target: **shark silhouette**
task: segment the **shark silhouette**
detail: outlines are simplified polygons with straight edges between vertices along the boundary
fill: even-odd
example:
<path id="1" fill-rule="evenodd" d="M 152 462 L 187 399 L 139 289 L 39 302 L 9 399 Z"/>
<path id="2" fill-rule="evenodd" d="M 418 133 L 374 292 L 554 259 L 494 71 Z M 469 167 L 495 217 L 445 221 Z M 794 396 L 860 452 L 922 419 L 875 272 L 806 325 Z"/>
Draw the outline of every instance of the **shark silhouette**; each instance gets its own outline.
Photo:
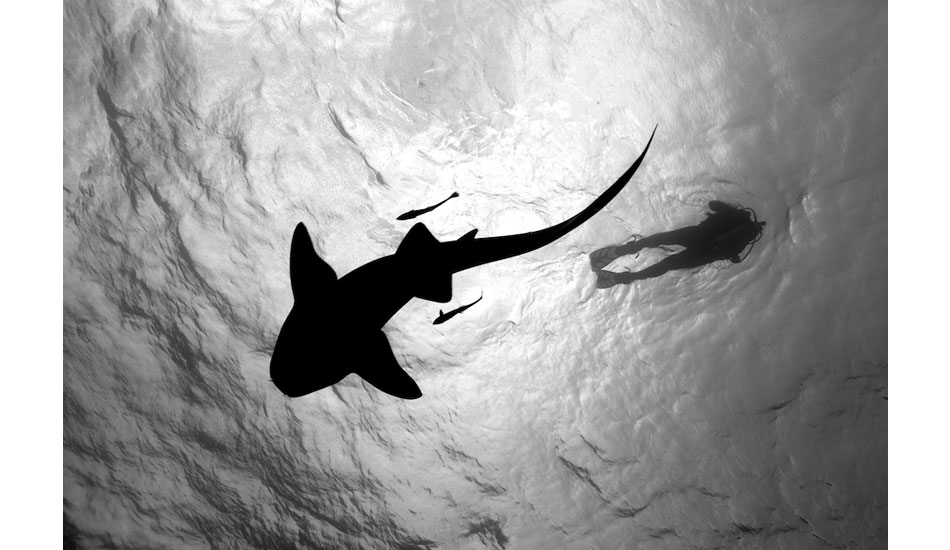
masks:
<path id="1" fill-rule="evenodd" d="M 483 292 L 479 299 L 469 304 L 461 306 L 445 314 L 440 308 L 439 315 L 433 322 L 434 325 L 443 323 L 462 313 L 476 304 L 481 301 L 483 297 Z"/>
<path id="2" fill-rule="evenodd" d="M 454 192 L 449 197 L 434 205 L 424 208 L 416 210 L 411 210 L 398 216 L 397 219 L 402 221 L 412 219 L 419 216 L 434 210 L 449 200 L 459 196 L 458 192 Z"/>
<path id="3" fill-rule="evenodd" d="M 481 265 L 528 253 L 555 241 L 581 225 L 609 203 L 630 180 L 642 162 L 655 134 L 656 128 L 637 159 L 618 180 L 581 212 L 561 223 L 537 231 L 497 237 L 476 238 L 473 230 L 458 240 L 439 242 L 421 222 L 413 226 L 393 254 L 371 261 L 338 279 L 333 269 L 317 255 L 308 232 L 302 221 L 297 225 L 292 239 L 290 257 L 290 275 L 294 304 L 281 329 L 271 357 L 270 375 L 273 382 L 286 396 L 299 397 L 333 385 L 353 372 L 383 392 L 405 399 L 418 399 L 422 393 L 415 381 L 401 368 L 382 329 L 391 317 L 414 297 L 441 303 L 448 303 L 452 297 L 452 274 Z"/>

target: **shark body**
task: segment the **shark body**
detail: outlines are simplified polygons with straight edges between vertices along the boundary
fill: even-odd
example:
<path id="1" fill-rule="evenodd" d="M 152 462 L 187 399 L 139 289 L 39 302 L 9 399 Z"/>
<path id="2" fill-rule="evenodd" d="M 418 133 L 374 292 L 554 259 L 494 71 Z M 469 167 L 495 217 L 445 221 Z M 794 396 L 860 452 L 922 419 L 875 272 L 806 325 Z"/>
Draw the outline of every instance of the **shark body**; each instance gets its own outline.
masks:
<path id="1" fill-rule="evenodd" d="M 396 219 L 402 221 L 412 219 L 419 216 L 434 210 L 449 200 L 459 196 L 458 192 L 454 192 L 449 197 L 434 205 L 424 208 L 416 210 L 411 210 L 400 215 Z"/>
<path id="2" fill-rule="evenodd" d="M 445 314 L 440 308 L 439 316 L 433 321 L 434 325 L 443 323 L 462 313 L 476 304 L 481 301 L 483 297 L 483 292 L 479 299 L 469 304 L 461 306 Z"/>
<path id="3" fill-rule="evenodd" d="M 563 222 L 537 231 L 497 237 L 475 238 L 475 231 L 471 231 L 458 240 L 439 242 L 421 222 L 413 226 L 393 254 L 372 261 L 339 278 L 331 267 L 316 254 L 307 229 L 301 221 L 296 227 L 291 244 L 290 273 L 294 304 L 280 331 L 271 359 L 270 376 L 275 385 L 287 396 L 299 397 L 335 384 L 353 372 L 380 390 L 402 399 L 415 399 L 423 395 L 418 385 L 400 366 L 382 329 L 391 317 L 414 297 L 445 304 L 452 299 L 452 274 L 481 265 L 528 253 L 555 241 L 579 226 L 608 204 L 627 184 L 640 165 L 653 139 L 655 131 L 637 159 L 618 180 L 581 212 Z"/>

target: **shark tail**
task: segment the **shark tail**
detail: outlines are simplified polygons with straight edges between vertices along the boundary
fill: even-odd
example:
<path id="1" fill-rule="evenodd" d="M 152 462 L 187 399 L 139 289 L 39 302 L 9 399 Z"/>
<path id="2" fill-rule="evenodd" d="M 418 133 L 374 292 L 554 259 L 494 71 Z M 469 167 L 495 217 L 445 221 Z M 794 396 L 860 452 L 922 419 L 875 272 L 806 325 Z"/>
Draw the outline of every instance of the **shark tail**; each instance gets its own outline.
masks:
<path id="1" fill-rule="evenodd" d="M 567 234 L 585 222 L 606 206 L 626 186 L 641 164 L 651 144 L 656 131 L 656 126 L 648 142 L 639 156 L 629 168 L 606 190 L 596 199 L 576 215 L 558 224 L 537 231 L 513 235 L 468 240 L 465 255 L 458 255 L 452 259 L 451 272 L 457 272 L 480 265 L 501 260 L 530 252 L 553 242 Z M 459 238 L 459 243 L 464 241 Z"/>
<path id="2" fill-rule="evenodd" d="M 589 219 L 613 200 L 627 184 L 638 169 L 651 145 L 657 128 L 655 127 L 647 143 L 639 156 L 629 168 L 611 186 L 586 208 L 571 218 L 538 233 L 546 232 L 545 239 L 549 239 L 548 243 L 552 242 L 565 235 Z"/>

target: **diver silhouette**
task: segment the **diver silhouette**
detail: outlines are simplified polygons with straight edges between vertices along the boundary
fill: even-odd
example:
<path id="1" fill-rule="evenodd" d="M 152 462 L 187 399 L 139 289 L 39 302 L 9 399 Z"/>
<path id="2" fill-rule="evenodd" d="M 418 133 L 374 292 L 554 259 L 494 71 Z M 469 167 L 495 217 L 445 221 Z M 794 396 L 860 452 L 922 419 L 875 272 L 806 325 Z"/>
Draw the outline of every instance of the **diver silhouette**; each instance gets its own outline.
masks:
<path id="1" fill-rule="evenodd" d="M 707 203 L 711 213 L 699 224 L 653 235 L 621 245 L 602 248 L 590 254 L 591 269 L 597 274 L 597 288 L 607 288 L 619 284 L 627 284 L 634 281 L 657 277 L 672 270 L 690 269 L 721 260 L 727 260 L 738 263 L 746 258 L 740 256 L 744 250 L 758 240 L 766 223 L 758 220 L 751 209 L 714 200 Z M 640 271 L 618 273 L 602 269 L 619 257 L 636 253 L 645 248 L 657 248 L 671 245 L 683 246 L 685 250 L 666 257 L 657 263 Z"/>

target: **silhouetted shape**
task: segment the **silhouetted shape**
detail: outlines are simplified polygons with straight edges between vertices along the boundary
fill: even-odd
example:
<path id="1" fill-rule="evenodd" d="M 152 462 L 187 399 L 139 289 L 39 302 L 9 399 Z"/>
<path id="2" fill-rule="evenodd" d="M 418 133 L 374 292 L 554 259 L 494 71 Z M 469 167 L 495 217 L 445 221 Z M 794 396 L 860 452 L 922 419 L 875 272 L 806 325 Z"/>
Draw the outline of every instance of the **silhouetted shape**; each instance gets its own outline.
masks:
<path id="1" fill-rule="evenodd" d="M 411 210 L 398 216 L 396 220 L 409 220 L 429 212 L 437 208 L 442 205 L 446 202 L 451 199 L 459 196 L 458 192 L 453 192 L 450 196 L 437 204 L 422 209 L 416 210 Z"/>
<path id="2" fill-rule="evenodd" d="M 483 299 L 483 292 L 480 296 L 480 298 L 470 304 L 461 306 L 447 313 L 443 313 L 441 309 L 439 311 L 439 315 L 433 322 L 434 325 L 441 324 L 449 320 L 459 314 L 465 311 Z"/>
<path id="3" fill-rule="evenodd" d="M 653 134 L 639 157 L 623 175 L 589 206 L 568 220 L 541 230 L 521 234 L 476 239 L 471 231 L 458 241 L 439 242 L 422 223 L 414 224 L 394 254 L 371 261 L 338 279 L 333 269 L 316 254 L 304 223 L 296 225 L 290 252 L 290 273 L 294 304 L 282 327 L 273 351 L 270 367 L 271 379 L 282 392 L 291 397 L 298 397 L 335 384 L 351 373 L 355 373 L 377 388 L 396 397 L 412 399 L 422 396 L 419 387 L 398 364 L 382 328 L 394 314 L 414 297 L 446 304 L 452 297 L 452 274 L 480 265 L 524 254 L 551 243 L 578 227 L 610 202 L 624 187 L 639 167 L 653 139 Z"/>
<path id="4" fill-rule="evenodd" d="M 719 260 L 729 260 L 737 264 L 743 260 L 740 256 L 745 248 L 757 242 L 766 223 L 759 221 L 751 209 L 730 205 L 714 199 L 707 204 L 713 212 L 697 225 L 654 235 L 619 246 L 613 246 L 600 249 L 590 254 L 591 268 L 597 273 L 597 288 L 604 288 L 659 276 L 671 270 L 695 268 Z M 637 272 L 616 273 L 602 269 L 621 256 L 633 254 L 644 248 L 655 248 L 669 245 L 681 245 L 685 250 L 667 257 L 652 266 Z"/>

